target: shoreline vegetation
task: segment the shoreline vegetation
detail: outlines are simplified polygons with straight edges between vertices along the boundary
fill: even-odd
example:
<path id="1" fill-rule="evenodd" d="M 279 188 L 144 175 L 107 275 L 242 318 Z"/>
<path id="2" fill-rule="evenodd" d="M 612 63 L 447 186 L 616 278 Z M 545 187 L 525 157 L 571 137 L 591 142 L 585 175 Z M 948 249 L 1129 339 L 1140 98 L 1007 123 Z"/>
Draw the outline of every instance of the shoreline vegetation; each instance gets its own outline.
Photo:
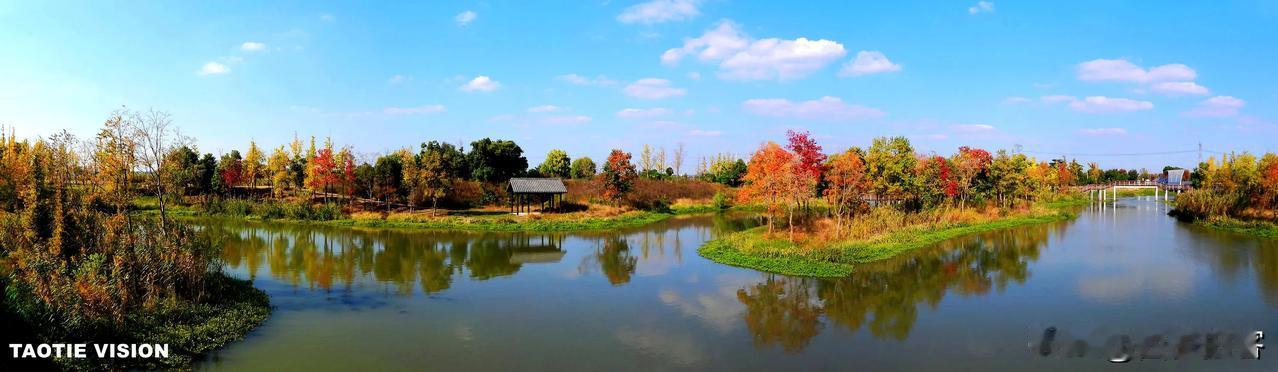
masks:
<path id="1" fill-rule="evenodd" d="M 701 256 L 719 263 L 784 275 L 829 278 L 847 276 L 855 270 L 856 265 L 888 259 L 907 252 L 934 245 L 943 241 L 967 235 L 1028 225 L 1061 221 L 1071 219 L 1076 215 L 1065 210 L 1071 206 L 1087 204 L 1086 199 L 1071 199 L 1049 203 L 1042 203 L 1026 210 L 1012 212 L 1007 215 L 961 222 L 934 222 L 908 225 L 886 230 L 867 238 L 818 243 L 814 246 L 805 242 L 792 242 L 781 239 L 766 238 L 766 225 L 730 234 L 705 243 L 698 251 Z M 879 218 L 874 211 L 865 218 Z M 852 224 L 868 222 L 858 221 Z"/>
<path id="2" fill-rule="evenodd" d="M 0 284 L 4 291 L 0 306 L 0 318 L 14 338 L 38 343 L 169 344 L 169 358 L 57 359 L 43 361 L 68 370 L 128 370 L 187 369 L 207 352 L 239 340 L 264 321 L 272 311 L 268 295 L 244 281 L 227 276 L 221 269 L 221 245 L 211 237 L 170 218 L 163 198 L 156 199 L 158 214 L 138 216 L 132 210 L 132 202 L 143 191 L 161 195 L 173 175 L 163 160 L 180 139 L 167 114 L 158 111 L 140 112 L 122 110 L 114 112 L 94 140 L 81 141 L 64 131 L 47 139 L 19 140 L 12 134 L 5 136 L 0 154 Z"/>
<path id="3" fill-rule="evenodd" d="M 637 227 L 680 216 L 726 212 L 759 211 L 759 206 L 717 204 L 712 201 L 679 201 L 660 210 L 627 210 L 611 208 L 600 211 L 586 211 L 538 214 L 518 216 L 497 209 L 426 211 L 383 213 L 366 211 L 346 214 L 336 205 L 309 206 L 309 205 L 268 201 L 232 200 L 236 207 L 228 208 L 224 205 L 214 209 L 198 206 L 169 206 L 167 212 L 178 218 L 234 218 L 254 221 L 351 227 L 429 230 L 449 230 L 511 232 L 554 232 L 593 231 Z M 158 214 L 153 198 L 136 198 L 133 205 L 134 210 L 144 215 Z"/>
<path id="4" fill-rule="evenodd" d="M 1199 164 L 1192 174 L 1192 179 L 1195 189 L 1178 195 L 1169 214 L 1183 221 L 1208 228 L 1263 238 L 1278 239 L 1278 154 L 1266 153 L 1260 157 L 1245 152 L 1226 154 L 1219 159 L 1214 156 Z"/>

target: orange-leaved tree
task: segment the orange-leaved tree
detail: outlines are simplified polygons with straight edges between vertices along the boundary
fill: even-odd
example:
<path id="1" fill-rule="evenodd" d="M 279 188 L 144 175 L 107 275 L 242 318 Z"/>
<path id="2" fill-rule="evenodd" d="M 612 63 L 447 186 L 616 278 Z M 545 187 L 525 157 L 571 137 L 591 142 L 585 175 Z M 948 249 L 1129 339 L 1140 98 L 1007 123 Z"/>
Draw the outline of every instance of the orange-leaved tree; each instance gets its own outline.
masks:
<path id="1" fill-rule="evenodd" d="M 611 152 L 605 165 L 599 176 L 602 181 L 603 193 L 604 197 L 613 202 L 616 206 L 632 186 L 637 173 L 634 165 L 630 163 L 631 158 L 631 154 L 615 148 Z"/>
<path id="2" fill-rule="evenodd" d="M 764 204 L 768 215 L 768 233 L 772 235 L 775 217 L 785 208 L 792 223 L 793 205 L 789 203 L 794 193 L 802 191 L 797 187 L 802 183 L 797 181 L 797 163 L 795 155 L 773 142 L 766 142 L 752 156 L 747 166 L 747 172 L 743 179 L 745 183 L 739 191 L 739 199 L 748 202 L 760 202 Z M 793 239 L 793 227 L 791 222 L 789 238 Z"/>
<path id="3" fill-rule="evenodd" d="M 863 197 L 871 187 L 871 183 L 865 172 L 865 165 L 861 151 L 856 148 L 852 148 L 842 153 L 833 155 L 825 165 L 826 170 L 825 179 L 827 183 L 824 193 L 836 218 L 836 237 L 842 237 L 843 216 L 851 214 L 860 205 Z"/>

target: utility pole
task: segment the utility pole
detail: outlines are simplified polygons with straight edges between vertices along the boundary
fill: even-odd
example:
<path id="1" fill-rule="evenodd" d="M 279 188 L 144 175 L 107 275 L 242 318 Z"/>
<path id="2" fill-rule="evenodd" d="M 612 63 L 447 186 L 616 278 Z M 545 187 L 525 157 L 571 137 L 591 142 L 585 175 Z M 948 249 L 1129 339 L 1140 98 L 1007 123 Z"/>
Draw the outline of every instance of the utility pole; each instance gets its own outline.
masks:
<path id="1" fill-rule="evenodd" d="M 1202 161 L 1202 151 L 1203 151 L 1201 142 L 1199 142 L 1198 145 L 1198 162 L 1201 163 Z"/>

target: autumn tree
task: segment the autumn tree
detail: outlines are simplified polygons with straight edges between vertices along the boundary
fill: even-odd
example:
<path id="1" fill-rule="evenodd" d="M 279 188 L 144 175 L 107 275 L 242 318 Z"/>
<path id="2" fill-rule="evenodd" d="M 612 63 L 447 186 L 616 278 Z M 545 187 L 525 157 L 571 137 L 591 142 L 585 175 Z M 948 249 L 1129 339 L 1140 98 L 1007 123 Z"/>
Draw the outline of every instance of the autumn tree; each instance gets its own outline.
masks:
<path id="1" fill-rule="evenodd" d="M 432 216 L 436 213 L 439 199 L 445 196 L 448 189 L 451 185 L 452 178 L 447 172 L 442 152 L 427 152 L 422 154 L 418 160 L 418 177 L 417 190 L 423 197 L 431 200 Z"/>
<path id="2" fill-rule="evenodd" d="M 635 167 L 631 162 L 631 154 L 615 148 L 611 152 L 600 176 L 602 181 L 603 191 L 603 196 L 617 206 L 623 198 L 630 190 L 637 175 Z"/>
<path id="3" fill-rule="evenodd" d="M 246 153 L 243 161 L 244 175 L 247 183 L 253 188 L 257 186 L 256 182 L 265 172 L 265 157 L 260 148 L 256 145 L 255 141 L 250 141 L 249 147 Z"/>
<path id="4" fill-rule="evenodd" d="M 869 191 L 871 185 L 867 176 L 862 154 L 860 149 L 852 148 L 842 153 L 836 154 L 830 158 L 825 165 L 827 170 L 825 178 L 827 183 L 824 193 L 836 218 L 836 236 L 841 237 L 844 217 L 849 215 L 861 205 L 863 196 Z"/>
<path id="5" fill-rule="evenodd" d="M 683 174 L 682 166 L 684 162 L 686 154 L 685 144 L 682 142 L 678 142 L 672 156 L 673 169 L 677 175 Z"/>
<path id="6" fill-rule="evenodd" d="M 992 158 L 987 150 L 962 146 L 957 153 L 953 155 L 952 163 L 955 169 L 954 177 L 958 191 L 958 196 L 961 207 L 965 207 L 966 203 L 979 188 L 983 181 L 988 179 L 987 171 Z"/>
<path id="7" fill-rule="evenodd" d="M 337 171 L 335 155 L 330 147 L 328 146 L 320 150 L 310 163 L 310 178 L 307 185 L 310 188 L 324 193 L 324 201 L 328 202 L 328 192 L 331 187 L 337 183 L 339 175 Z"/>
<path id="8" fill-rule="evenodd" d="M 556 149 L 552 149 L 546 156 L 545 160 L 538 166 L 539 173 L 544 177 L 568 178 L 571 173 L 571 163 L 567 153 L 562 150 Z"/>
<path id="9" fill-rule="evenodd" d="M 772 234 L 774 227 L 774 221 L 779 213 L 784 209 L 792 222 L 793 208 L 791 204 L 786 202 L 796 193 L 802 191 L 795 188 L 800 184 L 794 180 L 798 177 L 796 156 L 773 142 L 766 142 L 752 156 L 748 164 L 746 173 L 743 179 L 745 183 L 739 191 L 739 199 L 746 202 L 761 202 L 766 206 L 768 217 L 768 233 Z M 790 226 L 790 238 L 793 239 L 793 226 Z"/>
<path id="10" fill-rule="evenodd" d="M 597 166 L 591 158 L 587 157 L 580 157 L 572 161 L 571 168 L 571 177 L 575 179 L 586 179 L 594 177 L 597 171 Z"/>
<path id="11" fill-rule="evenodd" d="M 278 197 L 283 196 L 285 191 L 289 186 L 292 178 L 290 171 L 291 160 L 288 153 L 285 151 L 285 147 L 281 145 L 279 148 L 274 149 L 267 163 L 267 172 L 269 173 L 272 185 L 272 192 L 273 196 Z"/>

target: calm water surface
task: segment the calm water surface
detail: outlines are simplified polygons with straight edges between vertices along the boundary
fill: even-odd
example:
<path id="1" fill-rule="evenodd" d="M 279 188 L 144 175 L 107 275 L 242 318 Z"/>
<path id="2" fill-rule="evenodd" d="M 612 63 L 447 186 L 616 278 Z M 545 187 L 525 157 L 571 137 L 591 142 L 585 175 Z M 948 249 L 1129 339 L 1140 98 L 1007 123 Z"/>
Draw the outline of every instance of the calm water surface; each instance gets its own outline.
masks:
<path id="1" fill-rule="evenodd" d="M 1278 242 L 1192 228 L 1166 216 L 1166 206 L 1153 200 L 1125 199 L 1115 205 L 1083 207 L 1075 220 L 964 237 L 883 262 L 861 266 L 856 274 L 836 281 L 789 277 L 716 264 L 695 254 L 703 241 L 753 225 L 750 218 L 722 216 L 675 219 L 637 229 L 605 233 L 536 234 L 436 233 L 220 222 L 207 227 L 226 236 L 226 270 L 268 292 L 277 309 L 269 320 L 247 338 L 212 356 L 200 369 L 271 370 L 776 370 L 780 369 L 953 370 L 1278 370 L 1278 353 L 1255 360 L 1228 359 L 1204 361 L 1199 353 L 1180 360 L 1139 360 L 1115 365 L 1097 358 L 1040 357 L 1030 347 L 1050 325 L 1058 328 L 1058 337 L 1081 338 L 1099 347 L 1112 335 L 1129 335 L 1137 342 L 1154 333 L 1173 338 L 1165 354 L 1171 353 L 1180 334 L 1221 331 L 1245 334 L 1257 329 L 1278 334 Z"/>

